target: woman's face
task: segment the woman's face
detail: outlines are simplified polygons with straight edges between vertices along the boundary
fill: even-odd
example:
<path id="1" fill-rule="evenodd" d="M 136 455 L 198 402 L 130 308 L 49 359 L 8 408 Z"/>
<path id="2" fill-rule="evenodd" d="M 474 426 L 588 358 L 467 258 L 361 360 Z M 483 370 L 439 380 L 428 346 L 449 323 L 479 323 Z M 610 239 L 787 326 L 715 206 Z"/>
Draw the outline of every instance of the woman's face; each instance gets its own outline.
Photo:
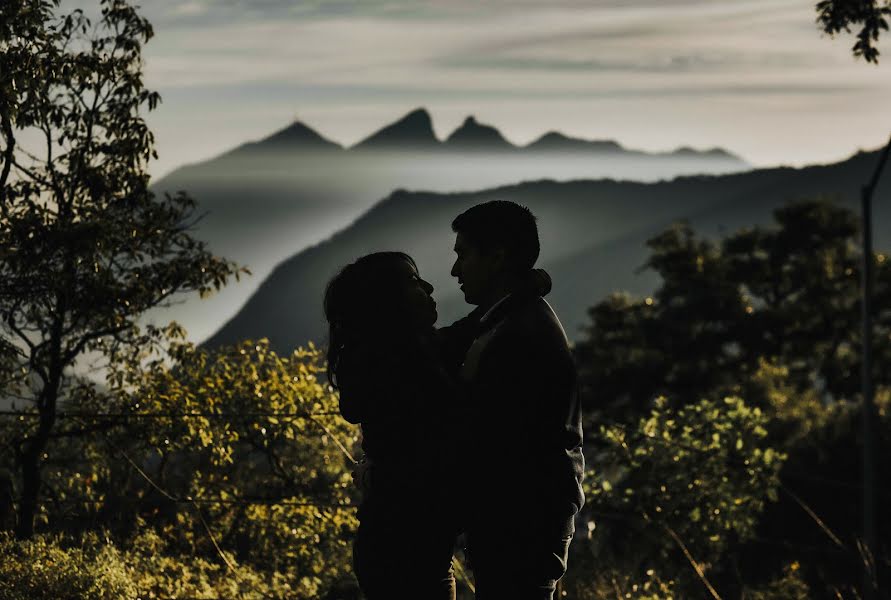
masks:
<path id="1" fill-rule="evenodd" d="M 431 284 L 421 278 L 415 266 L 407 260 L 402 260 L 398 268 L 398 276 L 396 282 L 396 288 L 394 296 L 398 313 L 410 323 L 413 329 L 423 330 L 433 327 L 437 318 L 436 304 L 431 295 L 434 288 Z"/>

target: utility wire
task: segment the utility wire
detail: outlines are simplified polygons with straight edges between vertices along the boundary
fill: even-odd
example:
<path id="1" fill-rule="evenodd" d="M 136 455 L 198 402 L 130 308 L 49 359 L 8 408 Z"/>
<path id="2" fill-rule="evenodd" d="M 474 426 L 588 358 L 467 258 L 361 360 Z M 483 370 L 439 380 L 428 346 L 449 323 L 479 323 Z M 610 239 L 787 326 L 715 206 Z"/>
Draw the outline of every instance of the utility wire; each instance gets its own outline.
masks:
<path id="1" fill-rule="evenodd" d="M 352 464 L 357 464 L 356 459 L 330 431 L 314 418 L 319 417 L 340 417 L 339 411 L 325 411 L 313 413 L 279 412 L 223 413 L 198 412 L 134 413 L 112 412 L 65 412 L 57 414 L 56 418 L 111 419 L 125 420 L 130 418 L 137 419 L 202 418 L 239 420 L 263 418 L 304 419 L 313 421 L 330 435 L 337 446 Z M 863 485 L 855 482 L 840 480 L 801 471 L 792 471 L 787 469 L 782 472 L 784 477 L 850 489 L 861 489 Z M 648 441 L 666 446 L 707 455 L 709 450 L 658 437 L 646 437 Z M 39 418 L 39 413 L 34 412 L 5 410 L 0 412 L 0 416 L 16 417 Z M 627 432 L 632 428 L 627 424 L 611 421 L 600 421 L 602 427 L 618 429 Z M 745 461 L 729 458 L 728 462 L 737 466 L 749 468 Z M 600 436 L 599 432 L 590 432 L 588 436 Z"/>
<path id="2" fill-rule="evenodd" d="M 340 416 L 339 411 L 328 411 L 311 413 L 301 412 L 258 412 L 236 413 L 190 412 L 142 413 L 108 412 L 95 412 L 78 411 L 57 413 L 56 418 L 83 418 L 122 419 L 132 418 L 151 419 L 159 419 L 185 417 L 222 418 L 236 419 L 268 417 L 300 419 L 311 419 L 322 416 Z M 4 410 L 0 412 L 0 416 L 40 418 L 40 414 L 36 412 Z"/>
<path id="3" fill-rule="evenodd" d="M 154 488 L 160 493 L 171 500 L 189 502 L 195 510 L 204 529 L 214 548 L 230 573 L 243 582 L 240 572 L 236 568 L 220 547 L 200 508 L 195 500 L 189 499 L 185 499 L 181 500 L 163 488 L 150 477 L 131 459 L 127 453 L 113 445 L 109 439 L 105 436 L 107 444 L 115 451 L 121 454 L 132 467 Z M 269 598 L 269 595 L 250 586 L 251 590 L 258 593 L 262 596 Z"/>

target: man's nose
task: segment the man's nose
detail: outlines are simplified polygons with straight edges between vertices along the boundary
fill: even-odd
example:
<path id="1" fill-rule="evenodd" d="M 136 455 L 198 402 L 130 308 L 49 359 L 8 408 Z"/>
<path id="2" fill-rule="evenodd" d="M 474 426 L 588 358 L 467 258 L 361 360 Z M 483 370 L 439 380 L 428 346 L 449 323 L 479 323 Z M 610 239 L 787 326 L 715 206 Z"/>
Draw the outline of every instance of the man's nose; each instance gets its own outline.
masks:
<path id="1" fill-rule="evenodd" d="M 458 261 L 456 260 L 453 264 L 452 269 L 451 267 L 450 275 L 454 277 L 458 277 L 459 276 L 458 267 Z"/>
<path id="2" fill-rule="evenodd" d="M 434 286 L 428 282 L 423 280 L 422 285 L 422 286 L 425 291 L 428 295 L 432 295 L 432 294 L 434 290 Z"/>

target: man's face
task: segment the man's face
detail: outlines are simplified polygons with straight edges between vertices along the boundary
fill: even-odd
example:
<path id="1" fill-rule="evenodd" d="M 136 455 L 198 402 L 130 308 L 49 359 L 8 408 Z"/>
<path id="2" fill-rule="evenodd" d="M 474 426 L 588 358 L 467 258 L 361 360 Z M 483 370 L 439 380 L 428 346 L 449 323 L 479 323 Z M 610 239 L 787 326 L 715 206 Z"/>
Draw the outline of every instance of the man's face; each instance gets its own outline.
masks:
<path id="1" fill-rule="evenodd" d="M 488 301 L 492 291 L 498 284 L 502 261 L 501 252 L 483 252 L 458 232 L 454 248 L 457 257 L 451 271 L 451 275 L 457 278 L 467 304 L 478 305 Z"/>

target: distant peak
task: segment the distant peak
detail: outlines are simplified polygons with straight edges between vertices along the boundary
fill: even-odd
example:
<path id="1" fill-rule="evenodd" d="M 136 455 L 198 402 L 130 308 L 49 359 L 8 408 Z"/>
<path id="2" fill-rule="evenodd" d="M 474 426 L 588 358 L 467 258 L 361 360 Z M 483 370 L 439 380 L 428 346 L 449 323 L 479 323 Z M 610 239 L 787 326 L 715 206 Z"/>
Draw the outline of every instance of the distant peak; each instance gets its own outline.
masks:
<path id="1" fill-rule="evenodd" d="M 317 132 L 311 128 L 299 121 L 295 121 L 288 126 L 261 140 L 258 144 L 265 145 L 271 144 L 278 145 L 293 143 L 307 143 L 305 142 L 316 143 L 332 144 L 334 143 L 326 139 Z"/>
<path id="2" fill-rule="evenodd" d="M 265 155 L 271 153 L 310 152 L 310 153 L 343 149 L 339 144 L 327 139 L 311 128 L 299 121 L 294 121 L 289 125 L 256 142 L 248 142 L 220 156 L 228 159 L 241 158 L 254 154 Z"/>
<path id="3" fill-rule="evenodd" d="M 424 107 L 420 107 L 411 111 L 404 116 L 400 121 L 417 120 L 432 124 L 432 119 L 430 114 Z"/>
<path id="4" fill-rule="evenodd" d="M 439 145 L 439 141 L 436 137 L 433 128 L 431 116 L 425 108 L 417 108 L 393 123 L 379 130 L 355 146 L 356 149 L 408 149 L 420 147 L 428 148 Z"/>
<path id="5" fill-rule="evenodd" d="M 384 129 L 394 128 L 397 127 L 403 129 L 412 129 L 420 132 L 422 131 L 429 134 L 434 137 L 432 119 L 430 113 L 424 108 L 420 107 L 411 111 Z"/>
<path id="6" fill-rule="evenodd" d="M 621 152 L 626 150 L 617 142 L 613 140 L 589 140 L 570 137 L 562 133 L 555 131 L 549 131 L 525 147 L 530 150 L 547 151 L 571 151 L 575 152 L 582 151 L 615 152 Z"/>
<path id="7" fill-rule="evenodd" d="M 479 123 L 473 115 L 466 117 L 461 126 L 452 132 L 446 140 L 446 145 L 464 150 L 501 150 L 515 148 L 512 144 L 505 139 L 498 129 L 492 126 Z"/>
<path id="8" fill-rule="evenodd" d="M 564 140 L 571 139 L 570 137 L 564 134 L 553 130 L 546 133 L 539 138 L 539 140 Z"/>
<path id="9" fill-rule="evenodd" d="M 688 157 L 717 158 L 735 160 L 744 162 L 741 158 L 722 148 L 718 147 L 714 147 L 703 150 L 698 150 L 689 146 L 681 146 L 669 154 L 677 156 Z"/>
<path id="10" fill-rule="evenodd" d="M 306 125 L 302 122 L 298 120 L 294 120 L 291 124 L 286 127 L 277 133 L 290 132 L 297 132 L 304 133 L 311 132 L 309 133 L 318 134 L 313 129 Z"/>

